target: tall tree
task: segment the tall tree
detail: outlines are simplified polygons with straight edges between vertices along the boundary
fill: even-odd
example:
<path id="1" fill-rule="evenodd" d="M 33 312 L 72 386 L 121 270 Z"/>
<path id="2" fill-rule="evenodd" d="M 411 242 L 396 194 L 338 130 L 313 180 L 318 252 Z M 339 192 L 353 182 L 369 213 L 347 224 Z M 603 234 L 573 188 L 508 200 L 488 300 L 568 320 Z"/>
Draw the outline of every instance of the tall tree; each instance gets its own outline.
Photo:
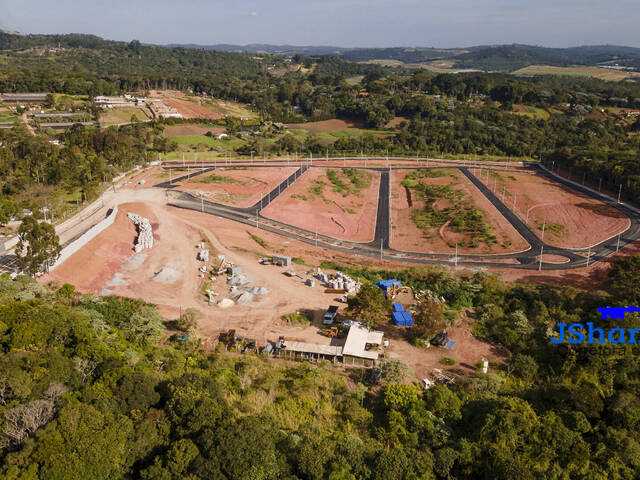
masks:
<path id="1" fill-rule="evenodd" d="M 54 226 L 45 222 L 39 222 L 32 216 L 28 216 L 23 221 L 18 230 L 18 236 L 19 240 L 16 249 L 19 265 L 22 270 L 28 272 L 32 277 L 42 271 L 47 272 L 60 255 L 61 247 Z"/>

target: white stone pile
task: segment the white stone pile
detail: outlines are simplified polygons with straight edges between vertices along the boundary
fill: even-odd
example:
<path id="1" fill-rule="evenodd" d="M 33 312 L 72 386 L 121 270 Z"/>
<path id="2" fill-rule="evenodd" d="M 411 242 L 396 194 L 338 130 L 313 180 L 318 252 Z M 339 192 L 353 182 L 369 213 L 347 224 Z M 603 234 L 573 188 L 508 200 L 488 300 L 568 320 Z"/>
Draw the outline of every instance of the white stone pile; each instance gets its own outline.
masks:
<path id="1" fill-rule="evenodd" d="M 202 261 L 203 262 L 208 262 L 209 260 L 209 250 L 207 249 L 203 249 L 205 250 L 200 250 L 198 253 L 198 260 Z"/>
<path id="2" fill-rule="evenodd" d="M 361 284 L 347 275 L 340 272 L 336 272 L 336 274 L 331 279 L 326 282 L 330 289 L 343 289 L 349 293 L 359 291 Z"/>
<path id="3" fill-rule="evenodd" d="M 132 213 L 128 213 L 128 216 L 136 226 L 138 230 L 138 235 L 134 249 L 135 253 L 140 253 L 143 249 L 148 248 L 152 248 L 154 243 L 153 236 L 152 228 L 150 223 L 148 219 Z"/>

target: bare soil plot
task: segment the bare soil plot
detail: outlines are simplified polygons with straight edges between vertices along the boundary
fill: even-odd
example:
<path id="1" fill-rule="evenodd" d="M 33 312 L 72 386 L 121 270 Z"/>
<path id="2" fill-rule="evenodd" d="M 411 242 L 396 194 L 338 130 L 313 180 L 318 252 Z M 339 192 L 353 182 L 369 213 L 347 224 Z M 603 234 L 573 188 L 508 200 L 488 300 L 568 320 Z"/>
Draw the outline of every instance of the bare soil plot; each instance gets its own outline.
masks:
<path id="1" fill-rule="evenodd" d="M 331 120 L 293 124 L 286 124 L 287 128 L 292 129 L 302 129 L 314 134 L 321 133 L 329 133 L 343 130 L 351 128 L 356 128 L 360 129 L 365 127 L 361 124 L 357 122 L 336 119 Z"/>
<path id="2" fill-rule="evenodd" d="M 263 215 L 271 219 L 279 221 L 314 232 L 340 239 L 361 242 L 372 241 L 374 237 L 377 209 L 380 176 L 378 172 L 366 172 L 362 170 L 347 169 L 348 171 L 359 172 L 368 179 L 368 185 L 360 189 L 350 189 L 351 183 L 344 173 L 344 169 L 313 168 L 308 171 L 263 211 Z M 349 190 L 338 188 L 341 181 Z M 335 175 L 334 181 L 329 177 Z"/>
<path id="3" fill-rule="evenodd" d="M 131 122 L 132 118 L 134 118 L 138 121 L 145 121 L 149 118 L 141 107 L 116 107 L 118 108 L 105 109 L 101 111 L 99 117 L 101 126 L 117 125 Z"/>
<path id="4" fill-rule="evenodd" d="M 203 127 L 195 125 L 173 125 L 165 127 L 165 128 L 162 134 L 165 138 L 176 136 L 203 135 L 210 133 L 217 135 L 225 133 L 226 129 L 219 127 Z"/>
<path id="5" fill-rule="evenodd" d="M 296 167 L 282 168 L 258 168 L 254 169 L 232 168 L 221 168 L 191 178 L 182 182 L 178 188 L 180 190 L 203 195 L 208 200 L 240 207 L 247 207 L 253 205 L 298 169 Z"/>
<path id="6" fill-rule="evenodd" d="M 80 291 L 106 295 L 114 294 L 136 298 L 141 298 L 154 303 L 175 304 L 192 297 L 198 288 L 197 264 L 193 247 L 200 241 L 200 235 L 196 229 L 178 225 L 175 220 L 162 214 L 162 207 L 138 202 L 120 205 L 116 220 L 113 224 L 55 270 L 44 277 L 43 281 L 69 282 L 75 285 Z M 154 248 L 142 250 L 141 255 L 134 254 L 133 247 L 137 233 L 134 225 L 127 216 L 129 212 L 139 214 L 149 219 L 152 225 L 154 236 Z"/>
<path id="7" fill-rule="evenodd" d="M 168 106 L 177 110 L 186 119 L 200 118 L 213 120 L 223 118 L 227 115 L 244 118 L 255 118 L 256 114 L 250 110 L 244 105 L 232 102 L 215 99 L 186 95 L 182 92 L 173 90 L 152 90 L 150 93 L 150 98 L 160 99 Z"/>
<path id="8" fill-rule="evenodd" d="M 412 171 L 398 170 L 392 172 L 391 181 L 391 217 L 392 229 L 390 245 L 399 250 L 428 253 L 454 253 L 458 242 L 458 253 L 492 254 L 522 251 L 529 248 L 527 243 L 474 185 L 456 169 L 435 170 L 435 175 L 445 175 L 440 177 L 428 178 L 420 178 L 419 182 L 437 189 L 448 186 L 454 193 L 459 191 L 458 198 L 438 198 L 431 204 L 432 208 L 430 216 L 426 221 L 433 221 L 432 226 L 425 224 L 425 228 L 419 228 L 416 223 L 416 217 L 421 222 L 421 213 L 428 206 L 426 201 L 420 198 L 415 189 L 406 187 L 401 184 Z M 480 231 L 470 232 L 452 225 L 462 214 L 448 214 L 456 209 L 456 201 L 475 209 L 475 212 L 465 207 L 466 215 L 471 217 L 479 213 L 483 219 L 472 223 L 487 227 L 487 234 L 496 237 L 492 245 L 481 238 L 485 237 Z M 435 220 L 444 214 L 440 222 Z"/>
<path id="9" fill-rule="evenodd" d="M 489 181 L 483 176 L 482 180 L 495 190 L 500 199 L 505 190 L 505 203 L 512 209 L 514 200 L 516 204 L 516 213 L 541 237 L 543 225 L 545 230 L 544 241 L 555 246 L 569 248 L 586 248 L 601 242 L 622 232 L 630 226 L 630 220 L 618 210 L 588 196 L 566 187 L 540 175 L 510 172 L 495 173 L 489 174 Z"/>

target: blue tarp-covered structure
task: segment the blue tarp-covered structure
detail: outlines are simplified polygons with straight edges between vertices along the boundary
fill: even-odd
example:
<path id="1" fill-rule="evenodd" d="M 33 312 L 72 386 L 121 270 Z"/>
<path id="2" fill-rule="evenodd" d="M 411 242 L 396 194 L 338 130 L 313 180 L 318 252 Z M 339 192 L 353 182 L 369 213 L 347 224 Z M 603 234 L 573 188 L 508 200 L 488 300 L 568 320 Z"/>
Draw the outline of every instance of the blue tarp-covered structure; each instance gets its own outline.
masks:
<path id="1" fill-rule="evenodd" d="M 396 286 L 401 287 L 402 283 L 396 279 L 389 279 L 387 280 L 383 280 L 375 283 L 378 287 L 382 289 L 385 294 L 387 293 L 387 289 L 395 284 Z"/>
<path id="2" fill-rule="evenodd" d="M 396 326 L 413 326 L 414 324 L 412 316 L 409 312 L 404 311 L 402 304 L 398 303 L 394 303 L 394 311 L 392 315 L 393 320 Z"/>

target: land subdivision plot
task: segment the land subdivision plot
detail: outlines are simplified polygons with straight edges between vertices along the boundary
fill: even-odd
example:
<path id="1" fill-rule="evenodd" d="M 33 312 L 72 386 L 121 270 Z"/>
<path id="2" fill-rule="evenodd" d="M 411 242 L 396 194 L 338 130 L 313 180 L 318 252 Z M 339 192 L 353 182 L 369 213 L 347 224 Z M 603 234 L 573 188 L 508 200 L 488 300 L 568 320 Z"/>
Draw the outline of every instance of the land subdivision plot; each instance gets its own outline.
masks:
<path id="1" fill-rule="evenodd" d="M 515 212 L 540 238 L 544 227 L 544 241 L 554 246 L 566 248 L 587 248 L 625 231 L 630 225 L 630 220 L 620 211 L 593 198 L 551 180 L 541 175 L 510 172 L 485 171 L 476 174 L 500 199 L 505 198 L 504 203 L 513 210 L 514 199 L 516 205 Z"/>
<path id="2" fill-rule="evenodd" d="M 342 168 L 311 168 L 273 202 L 263 210 L 262 215 L 268 218 L 324 235 L 343 240 L 358 242 L 368 242 L 374 239 L 378 200 L 380 176 L 379 172 L 362 170 L 346 169 L 351 175 L 358 175 L 366 185 L 355 189 Z"/>
<path id="3" fill-rule="evenodd" d="M 183 180 L 176 188 L 196 195 L 203 195 L 205 199 L 238 207 L 249 207 L 259 202 L 262 197 L 266 195 L 297 170 L 297 167 L 259 168 L 228 168 L 224 167 Z M 186 175 L 185 171 L 178 175 Z"/>
<path id="4" fill-rule="evenodd" d="M 473 254 L 497 254 L 517 252 L 527 250 L 529 246 L 516 230 L 475 186 L 457 169 L 435 169 L 426 171 L 435 176 L 419 178 L 420 183 L 439 188 L 448 186 L 452 192 L 460 192 L 463 196 L 457 201 L 476 209 L 482 216 L 482 223 L 487 229 L 487 234 L 495 236 L 495 243 L 491 245 L 481 239 L 480 232 L 456 231 L 450 224 L 460 216 L 448 214 L 444 210 L 454 208 L 455 199 L 437 198 L 432 204 L 434 212 L 431 217 L 443 215 L 440 222 L 432 222 L 437 225 L 419 228 L 414 219 L 427 205 L 414 188 L 405 187 L 402 183 L 414 170 L 394 170 L 391 176 L 391 247 L 398 250 L 425 253 L 455 253 L 458 242 L 458 253 Z M 477 235 L 477 246 L 473 246 L 473 235 Z"/>

